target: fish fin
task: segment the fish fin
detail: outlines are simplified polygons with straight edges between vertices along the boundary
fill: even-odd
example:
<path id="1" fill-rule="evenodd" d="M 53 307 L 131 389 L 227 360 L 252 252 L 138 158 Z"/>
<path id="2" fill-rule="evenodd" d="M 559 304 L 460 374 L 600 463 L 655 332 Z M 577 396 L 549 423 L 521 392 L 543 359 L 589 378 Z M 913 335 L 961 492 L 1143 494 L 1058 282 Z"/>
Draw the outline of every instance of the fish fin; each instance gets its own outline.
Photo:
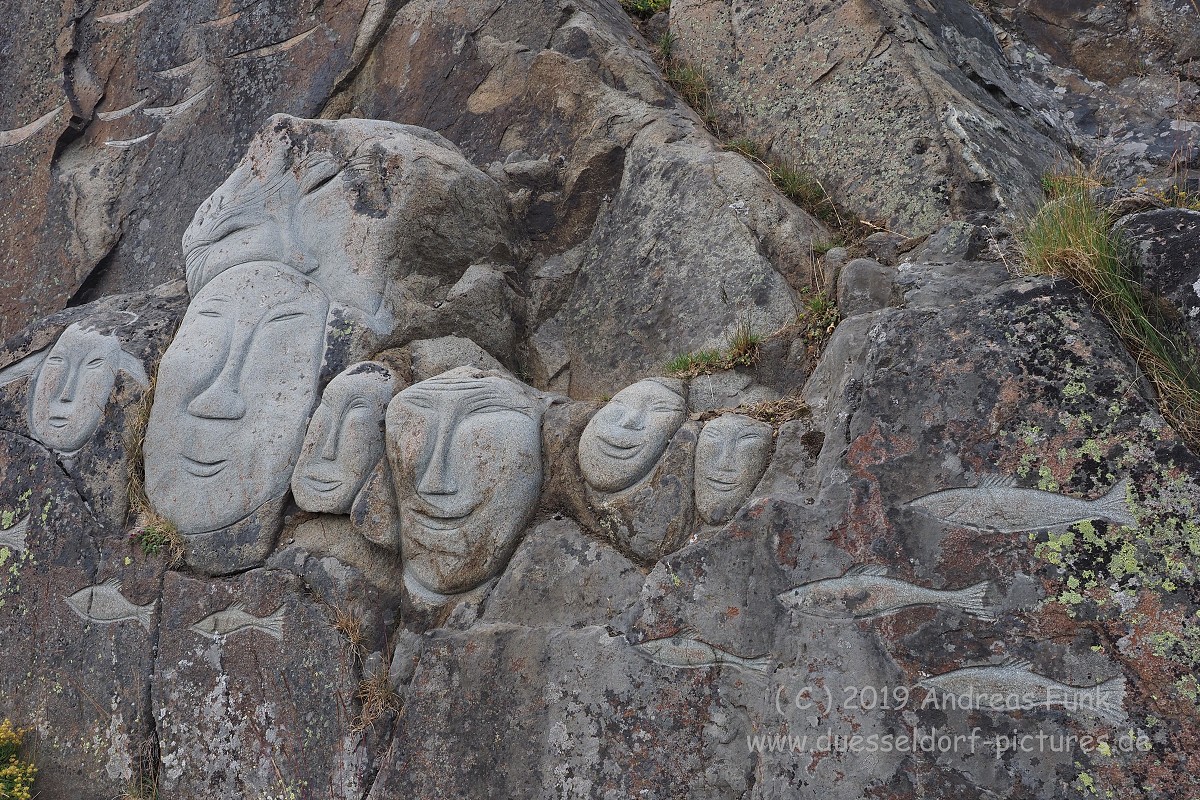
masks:
<path id="1" fill-rule="evenodd" d="M 24 535 L 28 530 L 31 517 L 27 516 L 16 523 L 11 527 L 1 532 L 19 536 Z"/>
<path id="2" fill-rule="evenodd" d="M 1124 703 L 1126 688 L 1126 683 L 1123 676 L 1118 676 L 1100 684 L 1095 688 L 1096 696 L 1096 709 L 1097 713 L 1115 723 L 1119 723 L 1125 718 Z"/>
<path id="3" fill-rule="evenodd" d="M 150 604 L 137 607 L 137 617 L 139 622 L 147 631 L 151 631 L 151 618 L 155 603 L 151 602 Z"/>
<path id="4" fill-rule="evenodd" d="M 888 574 L 887 566 L 862 564 L 851 567 L 846 573 L 844 577 L 861 576 L 882 577 Z"/>
<path id="5" fill-rule="evenodd" d="M 278 640 L 282 641 L 283 635 L 283 622 L 286 609 L 282 606 L 267 617 L 262 619 L 260 625 L 262 630 Z"/>
<path id="6" fill-rule="evenodd" d="M 224 611 L 233 611 L 245 613 L 249 614 L 246 610 L 245 603 L 241 601 L 229 605 Z"/>
<path id="7" fill-rule="evenodd" d="M 1031 661 L 1017 657 L 1010 657 L 1005 659 L 1001 662 L 1001 666 L 1015 668 L 1031 672 L 1033 672 L 1033 666 Z"/>
<path id="8" fill-rule="evenodd" d="M 773 666 L 769 655 L 765 655 L 757 657 L 743 659 L 740 666 L 747 670 L 764 676 L 770 673 Z"/>
<path id="9" fill-rule="evenodd" d="M 1124 477 L 1103 496 L 1093 502 L 1096 508 L 1105 519 L 1126 527 L 1137 527 L 1137 522 L 1128 510 L 1127 499 L 1129 484 L 1129 477 Z"/>
<path id="10" fill-rule="evenodd" d="M 995 474 L 989 474 L 981 477 L 978 482 L 976 488 L 1016 488 L 1016 478 L 1011 476 L 1006 476 Z"/>
<path id="11" fill-rule="evenodd" d="M 956 592 L 956 601 L 963 611 L 970 615 L 983 620 L 995 621 L 996 617 L 995 612 L 986 606 L 986 596 L 991 584 L 987 580 Z"/>
<path id="12" fill-rule="evenodd" d="M 100 586 L 111 588 L 119 592 L 122 586 L 122 583 L 120 579 L 116 577 L 112 577 L 103 582 Z"/>

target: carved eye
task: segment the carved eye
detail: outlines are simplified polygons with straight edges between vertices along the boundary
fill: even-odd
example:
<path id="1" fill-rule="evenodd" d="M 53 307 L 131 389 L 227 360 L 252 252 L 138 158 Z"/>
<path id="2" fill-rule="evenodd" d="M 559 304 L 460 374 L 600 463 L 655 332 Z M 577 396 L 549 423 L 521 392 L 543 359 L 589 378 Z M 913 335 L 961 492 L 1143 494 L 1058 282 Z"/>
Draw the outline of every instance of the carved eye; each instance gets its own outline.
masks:
<path id="1" fill-rule="evenodd" d="M 652 411 L 660 413 L 676 413 L 679 409 L 675 406 L 668 403 L 655 403 L 652 407 Z"/>
<path id="2" fill-rule="evenodd" d="M 201 316 L 211 318 L 217 318 L 221 317 L 221 313 L 213 309 L 206 309 L 198 312 L 198 315 Z"/>
<path id="3" fill-rule="evenodd" d="M 310 194 L 319 190 L 335 178 L 341 171 L 341 164 L 328 159 L 323 159 L 311 165 L 302 177 L 300 183 L 300 189 L 303 194 Z"/>
<path id="4" fill-rule="evenodd" d="M 347 408 L 347 412 L 360 411 L 364 411 L 368 409 L 368 404 L 364 399 L 358 398 L 353 401 Z"/>
<path id="5" fill-rule="evenodd" d="M 98 357 L 93 359 L 86 364 L 86 367 L 90 369 L 95 369 L 103 366 L 106 364 L 106 360 L 102 357 Z"/>
<path id="6" fill-rule="evenodd" d="M 414 407 L 425 410 L 432 410 L 434 406 L 432 402 L 426 398 L 418 395 L 410 397 L 405 400 L 408 404 Z"/>
<path id="7" fill-rule="evenodd" d="M 498 403 L 486 403 L 471 409 L 471 414 L 486 414 L 497 413 L 516 410 L 509 406 Z"/>
<path id="8" fill-rule="evenodd" d="M 46 363 L 52 365 L 58 366 L 64 364 L 64 359 L 60 356 L 51 356 L 46 359 Z"/>
<path id="9" fill-rule="evenodd" d="M 304 312 L 298 311 L 283 313 L 268 320 L 268 322 L 272 323 L 284 321 L 288 321 L 305 316 Z"/>

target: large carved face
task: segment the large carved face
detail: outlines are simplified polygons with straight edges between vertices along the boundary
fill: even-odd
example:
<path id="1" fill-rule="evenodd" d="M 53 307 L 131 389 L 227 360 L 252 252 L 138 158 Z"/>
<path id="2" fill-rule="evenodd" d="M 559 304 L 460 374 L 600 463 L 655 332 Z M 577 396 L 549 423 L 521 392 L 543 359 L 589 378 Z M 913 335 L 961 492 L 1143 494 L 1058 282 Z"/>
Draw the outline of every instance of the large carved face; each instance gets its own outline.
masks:
<path id="1" fill-rule="evenodd" d="M 712 420 L 705 425 L 698 439 L 695 460 L 695 493 L 697 510 L 702 520 L 710 524 L 717 524 L 727 521 L 742 504 L 753 490 L 766 467 L 773 448 L 772 428 L 769 424 L 738 414 L 726 414 Z"/>
<path id="2" fill-rule="evenodd" d="M 81 328 L 77 323 L 65 329 L 48 353 L 36 376 L 30 410 L 30 423 L 33 434 L 45 445 L 60 452 L 71 452 L 79 449 L 96 431 L 114 385 L 117 372 L 121 367 L 121 347 L 116 337 Z"/>
<path id="3" fill-rule="evenodd" d="M 192 299 L 178 333 L 162 359 L 144 447 L 147 497 L 186 534 L 220 530 L 246 517 L 265 502 L 286 492 L 314 402 L 323 355 L 328 299 L 313 283 L 275 264 L 259 262 L 230 269 L 215 277 Z"/>
<path id="4" fill-rule="evenodd" d="M 384 453 L 383 432 L 385 413 L 394 389 L 394 378 L 386 366 L 373 362 L 364 362 L 352 366 L 329 383 L 311 420 L 291 483 L 296 504 L 308 511 L 338 514 L 348 514 L 356 496 Z"/>
<path id="5" fill-rule="evenodd" d="M 406 389 L 395 396 L 387 412 L 388 453 L 394 473 L 401 528 L 401 550 L 407 573 L 426 588 L 445 595 L 472 589 L 500 571 L 536 507 L 542 480 L 540 437 L 542 409 L 537 399 L 518 382 L 459 368 Z"/>
<path id="6" fill-rule="evenodd" d="M 579 462 L 584 478 L 591 487 L 602 492 L 615 492 L 628 488 L 649 474 L 684 419 L 685 407 L 681 382 L 662 379 L 645 379 L 625 388 L 593 416 L 581 435 L 579 446 Z"/>

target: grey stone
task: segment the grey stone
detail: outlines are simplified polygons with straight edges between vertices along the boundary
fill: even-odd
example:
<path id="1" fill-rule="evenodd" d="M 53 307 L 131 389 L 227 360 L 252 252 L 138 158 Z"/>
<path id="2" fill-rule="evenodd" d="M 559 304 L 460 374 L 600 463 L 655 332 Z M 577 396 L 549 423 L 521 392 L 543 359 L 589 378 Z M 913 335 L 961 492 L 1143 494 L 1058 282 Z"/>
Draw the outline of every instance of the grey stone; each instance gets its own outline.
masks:
<path id="1" fill-rule="evenodd" d="M 483 616 L 484 621 L 538 627 L 566 628 L 609 624 L 637 601 L 644 577 L 636 565 L 605 543 L 584 536 L 577 524 L 569 519 L 544 521 L 525 536 L 504 573 L 490 594 Z"/>
<path id="2" fill-rule="evenodd" d="M 688 407 L 691 412 L 700 412 L 746 405 L 778 399 L 779 393 L 772 388 L 756 384 L 752 376 L 738 370 L 723 370 L 698 376 L 689 381 L 688 394 Z"/>
<path id="3" fill-rule="evenodd" d="M 682 425 L 666 443 L 661 456 L 653 462 L 651 472 L 631 485 L 615 492 L 604 492 L 587 485 L 586 498 L 600 534 L 619 548 L 624 554 L 642 564 L 649 565 L 682 546 L 693 532 L 694 524 L 693 478 L 696 441 L 699 431 L 698 423 L 688 422 Z"/>
<path id="4" fill-rule="evenodd" d="M 409 348 L 412 358 L 413 381 L 417 382 L 429 379 L 456 368 L 465 367 L 488 371 L 505 371 L 503 366 L 487 352 L 472 340 L 457 336 L 447 336 L 432 340 L 420 340 L 410 343 Z"/>
<path id="5" fill-rule="evenodd" d="M 869 235 L 863 240 L 862 245 L 875 259 L 884 264 L 894 265 L 903 245 L 909 240 L 903 235 L 888 231 L 879 231 Z"/>
<path id="6" fill-rule="evenodd" d="M 839 312 L 844 319 L 886 307 L 890 304 L 895 270 L 871 259 L 859 258 L 848 262 L 841 271 L 837 286 L 837 304 Z"/>
<path id="7" fill-rule="evenodd" d="M 769 424 L 738 414 L 724 414 L 705 424 L 698 438 L 696 449 L 695 480 L 696 509 L 701 521 L 711 525 L 720 524 L 730 519 L 749 497 L 763 473 L 771 456 L 774 444 L 773 432 Z"/>
<path id="8" fill-rule="evenodd" d="M 1168 299 L 1178 311 L 1193 343 L 1200 344 L 1200 241 L 1200 212 L 1183 209 L 1165 209 L 1125 216 L 1115 226 L 1128 238 L 1141 269 L 1143 283 L 1152 292 Z"/>
<path id="9" fill-rule="evenodd" d="M 669 441 L 684 420 L 686 409 L 685 391 L 682 381 L 675 379 L 656 378 L 640 381 L 620 391 L 592 417 L 579 440 L 579 465 L 587 484 L 597 492 L 611 493 L 627 489 L 648 475 L 665 450 Z"/>
<path id="10" fill-rule="evenodd" d="M 387 451 L 394 478 L 406 572 L 414 588 L 446 596 L 471 590 L 502 571 L 536 506 L 542 483 L 541 424 L 545 401 L 538 393 L 510 378 L 469 368 L 459 368 L 406 388 L 393 399 L 387 410 Z"/>
<path id="11" fill-rule="evenodd" d="M 349 513 L 355 499 L 384 455 L 383 428 L 387 406 L 398 387 L 394 376 L 387 367 L 376 362 L 361 362 L 348 368 L 329 383 L 310 422 L 291 481 L 292 494 L 298 506 L 308 511 L 341 514 Z"/>
<path id="12" fill-rule="evenodd" d="M 911 308 L 943 308 L 969 301 L 1011 279 L 1007 266 L 1001 262 L 933 261 L 929 262 L 903 262 L 898 266 L 895 276 L 895 290 L 900 294 L 904 306 Z"/>

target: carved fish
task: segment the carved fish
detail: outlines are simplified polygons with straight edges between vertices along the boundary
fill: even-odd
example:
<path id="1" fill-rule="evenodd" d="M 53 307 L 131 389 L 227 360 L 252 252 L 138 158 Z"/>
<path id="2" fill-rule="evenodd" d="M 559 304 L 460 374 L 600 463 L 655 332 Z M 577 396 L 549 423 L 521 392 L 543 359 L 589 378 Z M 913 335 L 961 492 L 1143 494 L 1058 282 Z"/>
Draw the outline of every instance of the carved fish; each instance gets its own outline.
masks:
<path id="1" fill-rule="evenodd" d="M 820 580 L 804 584 L 777 596 L 783 604 L 806 614 L 832 619 L 860 619 L 882 616 L 907 607 L 922 605 L 936 605 L 960 609 L 971 615 L 984 619 L 995 619 L 995 614 L 985 607 L 984 599 L 990 583 L 982 582 L 961 590 L 938 590 L 926 588 L 888 577 L 886 567 L 861 565 L 850 568 L 842 577 Z"/>
<path id="2" fill-rule="evenodd" d="M 1092 686 L 1071 686 L 1033 672 L 1029 661 L 1011 660 L 999 665 L 981 665 L 966 667 L 919 681 L 918 685 L 934 690 L 945 697 L 947 707 L 951 706 L 951 695 L 958 708 L 1009 711 L 1060 706 L 1070 711 L 1084 711 L 1116 723 L 1122 721 L 1125 690 L 1124 678 L 1119 676 Z"/>
<path id="3" fill-rule="evenodd" d="M 267 634 L 278 640 L 283 639 L 283 621 L 285 610 L 282 606 L 266 618 L 254 616 L 246 611 L 243 603 L 236 603 L 221 611 L 214 612 L 189 628 L 204 636 L 215 638 L 223 637 L 245 629 L 255 629 Z"/>
<path id="4" fill-rule="evenodd" d="M 982 479 L 977 487 L 951 489 L 933 493 L 914 500 L 910 504 L 943 521 L 978 530 L 1008 533 L 1067 527 L 1079 521 L 1100 519 L 1131 527 L 1138 525 L 1126 507 L 1128 479 L 1122 479 L 1102 497 L 1091 501 L 1078 499 L 1059 494 L 1015 487 L 1015 479 L 990 476 Z"/>
<path id="5" fill-rule="evenodd" d="M 135 605 L 120 594 L 121 582 L 115 577 L 100 584 L 84 588 L 63 599 L 75 613 L 87 621 L 104 624 L 128 620 L 136 620 L 150 631 L 151 615 L 155 601 L 143 606 Z"/>
<path id="6" fill-rule="evenodd" d="M 0 548 L 7 548 L 11 551 L 19 553 L 24 553 L 26 549 L 26 545 L 29 522 L 29 518 L 27 517 L 8 529 L 0 531 Z"/>
<path id="7" fill-rule="evenodd" d="M 768 673 L 771 667 L 770 660 L 765 656 L 750 658 L 743 658 L 696 639 L 676 636 L 674 637 L 652 640 L 633 646 L 642 654 L 651 660 L 664 665 L 683 668 L 696 668 L 708 666 L 727 665 L 764 675 Z"/>

